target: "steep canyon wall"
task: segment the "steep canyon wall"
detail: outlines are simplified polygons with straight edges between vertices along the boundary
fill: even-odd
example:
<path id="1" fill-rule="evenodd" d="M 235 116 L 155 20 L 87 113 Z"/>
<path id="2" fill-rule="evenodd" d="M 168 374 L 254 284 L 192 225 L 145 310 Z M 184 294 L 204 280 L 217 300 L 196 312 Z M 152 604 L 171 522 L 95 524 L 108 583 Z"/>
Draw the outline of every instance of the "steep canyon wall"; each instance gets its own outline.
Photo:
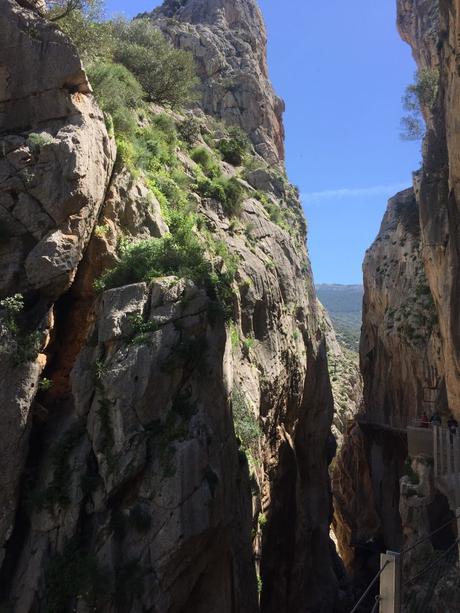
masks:
<path id="1" fill-rule="evenodd" d="M 288 183 L 280 161 L 283 157 L 282 103 L 273 92 L 267 76 L 264 25 L 255 0 L 167 2 L 150 16 L 175 44 L 195 53 L 201 78 L 202 110 L 193 110 L 199 129 L 193 144 L 213 148 L 226 134 L 226 127 L 208 115 L 240 125 L 252 139 L 256 164 L 248 173 L 219 160 L 219 171 L 237 180 L 246 193 L 238 220 L 232 219 L 220 201 L 199 192 L 193 179 L 198 169 L 184 143 L 176 143 L 173 161 L 185 177 L 198 222 L 194 230 L 219 276 L 236 267 L 227 298 L 231 324 L 208 289 L 178 273 L 130 284 L 128 279 L 97 295 L 93 282 L 120 261 L 119 240 L 161 240 L 172 232 L 167 195 L 150 189 L 147 177 L 124 168 L 94 97 L 75 49 L 59 30 L 21 2 L 0 0 L 0 297 L 2 301 L 0 456 L 0 600 L 4 609 L 22 613 L 61 611 L 70 606 L 76 611 L 253 612 L 333 611 L 339 600 L 340 565 L 330 538 L 331 501 L 328 472 L 333 404 L 324 342 L 305 242 L 306 230 L 297 191 Z M 180 124 L 192 116 L 151 108 Z"/>
<path id="2" fill-rule="evenodd" d="M 335 475 L 337 523 L 345 536 L 342 545 L 347 557 L 353 561 L 356 551 L 354 544 L 363 537 L 380 541 L 380 548 L 399 548 L 404 544 L 399 510 L 400 490 L 399 480 L 406 471 L 407 437 L 405 429 L 425 412 L 428 416 L 437 410 L 444 420 L 460 416 L 459 350 L 458 277 L 460 236 L 458 228 L 459 202 L 459 46 L 460 7 L 457 1 L 398 0 L 398 26 L 403 39 L 410 44 L 421 75 L 428 75 L 433 85 L 432 96 L 420 97 L 426 130 L 423 146 L 422 169 L 413 175 L 413 187 L 391 198 L 378 236 L 366 255 L 363 269 L 365 288 L 363 327 L 360 351 L 364 385 L 364 410 L 346 441 Z M 350 478 L 359 464 L 366 465 L 369 477 L 362 482 L 368 490 L 371 503 L 363 509 L 361 518 L 352 515 L 352 505 L 347 502 L 347 491 L 359 488 L 359 478 Z M 354 442 L 357 436 L 363 442 L 359 455 Z M 368 522 L 368 516 L 379 520 Z"/>

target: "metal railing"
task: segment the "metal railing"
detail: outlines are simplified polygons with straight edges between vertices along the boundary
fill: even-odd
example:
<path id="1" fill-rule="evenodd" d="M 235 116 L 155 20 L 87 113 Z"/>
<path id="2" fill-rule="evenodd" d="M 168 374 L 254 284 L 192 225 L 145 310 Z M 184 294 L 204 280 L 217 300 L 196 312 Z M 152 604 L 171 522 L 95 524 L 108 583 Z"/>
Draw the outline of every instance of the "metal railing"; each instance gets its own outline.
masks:
<path id="1" fill-rule="evenodd" d="M 447 428 L 436 426 L 433 429 L 433 445 L 434 473 L 435 481 L 439 489 L 448 497 L 451 507 L 456 508 L 460 507 L 460 436 L 458 432 L 454 433 Z"/>
<path id="2" fill-rule="evenodd" d="M 439 552 L 435 558 L 428 561 L 426 565 L 414 575 L 402 581 L 402 564 L 404 556 L 419 546 L 423 544 L 455 521 L 457 521 L 457 530 L 460 531 L 460 508 L 454 516 L 427 535 L 421 538 L 400 552 L 389 552 L 381 555 L 380 569 L 370 582 L 350 613 L 356 613 L 369 595 L 376 582 L 380 578 L 380 593 L 376 598 L 372 613 L 378 609 L 381 613 L 399 613 L 405 592 L 409 594 L 405 604 L 415 604 L 411 600 L 415 597 L 408 592 L 409 587 L 420 579 L 428 578 L 423 582 L 426 588 L 423 596 L 423 609 L 418 605 L 417 612 L 422 613 L 428 607 L 437 583 L 444 572 L 449 568 L 459 565 L 460 547 L 458 536 L 445 551 Z"/>

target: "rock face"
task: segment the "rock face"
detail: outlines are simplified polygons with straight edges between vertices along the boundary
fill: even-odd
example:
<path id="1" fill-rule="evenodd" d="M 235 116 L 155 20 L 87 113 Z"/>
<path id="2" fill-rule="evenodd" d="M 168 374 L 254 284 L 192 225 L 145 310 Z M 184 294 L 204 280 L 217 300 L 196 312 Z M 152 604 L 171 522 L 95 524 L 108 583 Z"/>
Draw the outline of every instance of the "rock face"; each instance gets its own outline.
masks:
<path id="1" fill-rule="evenodd" d="M 332 322 L 322 304 L 318 302 L 318 308 L 321 321 L 321 328 L 325 335 L 326 341 L 329 370 L 334 401 L 334 414 L 332 431 L 340 448 L 343 438 L 350 422 L 362 407 L 363 397 L 363 383 L 359 365 L 359 358 L 358 354 L 350 350 L 338 341 Z"/>
<path id="2" fill-rule="evenodd" d="M 460 415 L 460 345 L 458 321 L 459 236 L 457 219 L 459 202 L 460 168 L 458 160 L 459 142 L 459 128 L 457 118 L 457 111 L 460 93 L 460 78 L 458 70 L 458 44 L 460 29 L 460 4 L 456 1 L 443 0 L 435 3 L 400 2 L 398 8 L 398 23 L 402 36 L 411 46 L 420 67 L 429 70 L 439 69 L 439 85 L 437 99 L 433 109 L 424 109 L 427 120 L 427 131 L 424 144 L 424 161 L 417 183 L 417 199 L 419 204 L 423 259 L 430 288 L 438 311 L 442 342 L 443 371 L 445 376 L 448 407 L 458 419 Z"/>
<path id="3" fill-rule="evenodd" d="M 11 0 L 1 3 L 0 74 L 4 75 L 1 111 L 9 118 L 3 164 L 6 186 L 0 203 L 9 223 L 26 224 L 15 208 L 21 205 L 32 218 L 27 236 L 12 234 L 3 252 L 2 296 L 24 294 L 24 310 L 7 301 L 1 313 L 5 339 L 17 329 L 33 347 L 21 366 L 8 363 L 7 387 L 2 380 L 2 441 L 0 606 L 22 613 L 66 610 L 135 613 L 142 611 L 173 613 L 332 612 L 340 601 L 341 568 L 328 532 L 332 513 L 328 468 L 334 449 L 330 431 L 333 407 L 324 340 L 305 242 L 306 229 L 297 192 L 287 181 L 281 166 L 270 167 L 282 157 L 281 107 L 268 83 L 265 61 L 265 33 L 258 8 L 252 1 L 166 4 L 151 17 L 187 48 L 203 47 L 203 110 L 219 118 L 230 118 L 247 130 L 255 144 L 257 169 L 246 172 L 216 160 L 224 176 L 233 176 L 245 194 L 238 217 L 230 216 L 219 201 L 200 192 L 189 147 L 179 143 L 174 153 L 174 170 L 182 173 L 197 221 L 193 231 L 205 247 L 216 278 L 233 262 L 237 269 L 226 299 L 233 321 L 226 321 L 211 289 L 176 272 L 142 282 L 126 280 L 96 296 L 93 282 L 120 261 L 119 240 L 150 241 L 169 237 L 168 197 L 140 172 L 134 176 L 119 162 L 112 176 L 113 149 L 73 46 L 53 27 Z M 195 146 L 216 148 L 226 129 L 201 112 L 192 118 L 201 125 Z M 225 97 L 222 78 L 235 76 L 234 102 Z M 30 68 L 25 84 L 19 81 L 18 52 Z M 173 125 L 191 118 L 169 114 Z M 267 105 L 265 110 L 250 107 L 254 101 Z M 52 97 L 49 107 L 39 102 Z"/>
<path id="4" fill-rule="evenodd" d="M 361 365 L 364 381 L 364 397 L 367 421 L 398 427 L 410 426 L 425 410 L 429 415 L 434 409 L 442 410 L 445 399 L 444 380 L 442 373 L 441 344 L 437 313 L 425 273 L 422 258 L 418 208 L 413 189 L 408 189 L 391 199 L 377 238 L 367 253 L 364 263 L 365 296 L 364 301 L 363 328 L 361 340 Z"/>
<path id="5" fill-rule="evenodd" d="M 250 137 L 258 153 L 272 164 L 284 158 L 284 131 L 282 117 L 284 102 L 275 95 L 269 79 L 266 58 L 266 34 L 264 22 L 256 0 L 187 0 L 179 2 L 169 0 L 152 13 L 143 15 L 150 17 L 161 30 L 168 35 L 175 46 L 193 52 L 201 81 L 200 93 L 201 101 L 200 105 L 206 113 L 231 124 L 239 125 Z"/>
<path id="6" fill-rule="evenodd" d="M 27 454 L 33 403 L 40 375 L 46 362 L 46 356 L 38 353 L 47 343 L 47 331 L 52 326 L 51 306 L 71 284 L 101 207 L 113 164 L 114 148 L 108 137 L 103 119 L 90 94 L 90 88 L 75 49 L 62 34 L 32 11 L 21 7 L 15 2 L 2 0 L 0 7 L 0 27 L 2 34 L 0 45 L 0 299 L 20 292 L 27 297 L 21 325 L 24 329 L 21 334 L 10 325 L 2 328 L 1 357 L 2 380 L 0 386 L 2 405 L 0 428 L 2 439 L 0 464 L 0 560 L 4 556 L 3 547 L 12 534 L 14 514 L 18 499 L 19 480 Z M 29 359 L 18 360 L 18 356 L 31 351 Z"/>
<path id="7" fill-rule="evenodd" d="M 408 445 L 403 431 L 407 425 L 416 425 L 416 420 L 425 412 L 429 415 L 435 410 L 445 414 L 445 391 L 441 353 L 441 341 L 436 309 L 424 270 L 418 207 L 413 189 L 408 189 L 390 200 L 378 236 L 366 255 L 363 268 L 365 291 L 360 356 L 364 387 L 363 411 L 358 415 L 358 422 L 346 437 L 334 474 L 334 487 L 337 531 L 344 536 L 339 541 L 346 559 L 355 560 L 356 544 L 364 542 L 362 524 L 367 528 L 366 538 L 398 550 L 402 543 L 401 520 L 399 510 L 399 480 L 403 472 Z M 359 513 L 351 512 L 355 505 L 355 496 L 350 496 L 349 490 L 358 487 L 358 476 L 368 470 L 372 492 L 361 505 Z M 368 522 L 368 515 L 379 517 L 379 521 Z M 357 436 L 362 443 L 356 445 Z M 361 570 L 355 566 L 354 572 Z"/>
<path id="8" fill-rule="evenodd" d="M 14 3 L 4 0 L 1 7 L 2 44 L 0 50 L 0 181 L 1 189 L 0 212 L 2 232 L 0 263 L 0 295 L 37 290 L 53 299 L 69 288 L 96 220 L 110 175 L 114 154 L 113 145 L 108 137 L 102 115 L 89 94 L 90 88 L 75 50 L 55 27 Z M 16 70 L 22 64 L 23 70 Z"/>
<path id="9" fill-rule="evenodd" d="M 413 493 L 413 488 L 399 490 L 398 481 L 404 473 L 404 459 L 407 454 L 404 428 L 424 412 L 428 415 L 437 410 L 445 421 L 450 416 L 459 417 L 459 356 L 458 281 L 460 237 L 458 227 L 460 183 L 458 123 L 459 87 L 459 53 L 460 3 L 456 0 L 422 1 L 398 0 L 398 25 L 403 38 L 410 44 L 419 68 L 439 81 L 434 92 L 436 100 L 430 109 L 426 104 L 422 109 L 427 128 L 423 146 L 423 167 L 414 177 L 413 188 L 391 198 L 378 238 L 366 254 L 364 266 L 365 300 L 361 346 L 361 365 L 364 381 L 364 412 L 358 420 L 367 448 L 367 463 L 374 493 L 371 505 L 380 517 L 382 527 L 374 529 L 386 548 L 399 547 L 414 527 L 419 513 L 421 528 L 427 528 L 428 515 L 425 507 L 429 507 L 430 529 L 439 524 L 447 503 L 441 495 Z M 354 474 L 356 460 L 349 451 L 354 441 L 346 440 L 340 462 L 342 467 L 338 479 Z M 345 532 L 354 530 L 353 523 L 346 519 L 348 507 L 345 500 L 339 513 L 346 523 Z M 427 480 L 419 474 L 419 482 L 424 488 Z M 448 580 L 439 590 L 450 589 Z"/>

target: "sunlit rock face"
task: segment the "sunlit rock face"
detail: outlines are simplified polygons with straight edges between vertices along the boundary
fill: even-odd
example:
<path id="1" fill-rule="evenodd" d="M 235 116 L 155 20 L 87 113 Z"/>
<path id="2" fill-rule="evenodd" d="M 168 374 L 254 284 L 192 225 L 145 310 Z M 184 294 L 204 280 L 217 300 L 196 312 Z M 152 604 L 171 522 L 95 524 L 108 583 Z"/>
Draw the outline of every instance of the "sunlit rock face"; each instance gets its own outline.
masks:
<path id="1" fill-rule="evenodd" d="M 411 188 L 391 199 L 376 240 L 366 254 L 363 270 L 365 287 L 363 325 L 360 351 L 364 385 L 364 396 L 366 419 L 382 424 L 398 427 L 410 426 L 428 407 L 424 402 L 443 391 L 441 344 L 437 312 L 424 269 L 419 219 L 419 212 L 414 192 Z M 442 408 L 434 403 L 429 409 Z"/>
<path id="2" fill-rule="evenodd" d="M 37 358 L 18 365 L 12 365 L 12 358 L 21 348 L 17 333 L 7 327 L 1 330 L 2 342 L 0 396 L 2 403 L 0 422 L 1 449 L 0 464 L 0 560 L 4 557 L 3 547 L 12 534 L 21 473 L 27 455 L 33 403 L 37 390 L 39 377 L 46 363 L 46 356 L 38 351 L 49 342 L 49 331 L 53 324 L 52 305 L 71 285 L 94 226 L 104 198 L 114 159 L 114 146 L 107 133 L 102 115 L 89 92 L 90 88 L 75 49 L 59 31 L 39 17 L 37 11 L 25 9 L 16 2 L 3 0 L 0 5 L 0 220 L 2 231 L 0 246 L 0 299 L 19 293 L 25 294 L 27 315 L 23 320 L 29 329 L 27 339 L 37 334 Z"/>
<path id="3" fill-rule="evenodd" d="M 459 232 L 458 228 L 460 171 L 460 128 L 458 122 L 458 109 L 460 97 L 460 77 L 458 68 L 460 23 L 458 2 L 443 0 L 435 3 L 421 2 L 400 2 L 398 8 L 398 23 L 402 36 L 411 46 L 420 69 L 440 71 L 437 99 L 433 109 L 423 109 L 427 122 L 427 131 L 423 147 L 423 165 L 416 183 L 416 195 L 420 211 L 420 220 L 424 266 L 439 318 L 442 341 L 442 359 L 449 408 L 456 417 L 460 417 L 460 329 L 458 316 L 459 306 Z"/>
<path id="4" fill-rule="evenodd" d="M 0 297 L 23 293 L 28 342 L 33 337 L 38 355 L 19 366 L 12 363 L 2 339 L 15 348 L 14 330 L 2 313 L 1 379 L 0 526 L 0 604 L 7 610 L 30 613 L 40 610 L 96 610 L 102 613 L 153 611 L 172 613 L 294 613 L 331 611 L 344 598 L 339 585 L 344 576 L 329 535 L 331 500 L 328 469 L 335 445 L 330 433 L 333 410 L 324 339 L 305 242 L 306 227 L 297 190 L 289 184 L 279 163 L 283 156 L 282 106 L 268 82 L 265 54 L 266 36 L 260 12 L 255 2 L 168 2 L 151 16 L 175 43 L 195 52 L 202 81 L 203 103 L 192 118 L 201 126 L 194 145 L 216 148 L 226 129 L 216 118 L 240 125 L 252 139 L 257 167 L 238 179 L 245 193 L 238 218 L 230 217 L 218 200 L 201 195 L 194 181 L 196 166 L 186 145 L 178 143 L 173 160 L 186 179 L 197 217 L 196 232 L 208 250 L 212 238 L 220 253 L 212 253 L 214 271 L 225 272 L 230 253 L 239 262 L 228 300 L 232 321 L 230 325 L 212 292 L 178 273 L 135 284 L 128 279 L 96 296 L 93 284 L 104 270 L 119 263 L 121 241 L 160 239 L 168 234 L 170 221 L 142 172 L 131 173 L 119 163 L 113 168 L 115 151 L 73 45 L 52 25 L 12 0 L 0 0 L 0 140 L 2 144 L 0 210 L 11 236 L 0 242 Z M 152 113 L 167 113 L 173 124 L 191 117 L 152 107 Z M 220 172 L 228 178 L 241 171 L 218 159 Z M 248 427 L 252 436 L 250 448 L 242 446 Z"/>
<path id="5" fill-rule="evenodd" d="M 269 80 L 266 57 L 267 40 L 264 22 L 256 0 L 188 0 L 184 2 L 168 2 L 148 15 L 168 36 L 175 46 L 193 52 L 201 81 L 199 91 L 201 99 L 200 105 L 206 113 L 231 124 L 239 125 L 249 135 L 259 154 L 272 164 L 284 159 L 284 132 L 282 116 L 285 104 L 276 95 Z"/>

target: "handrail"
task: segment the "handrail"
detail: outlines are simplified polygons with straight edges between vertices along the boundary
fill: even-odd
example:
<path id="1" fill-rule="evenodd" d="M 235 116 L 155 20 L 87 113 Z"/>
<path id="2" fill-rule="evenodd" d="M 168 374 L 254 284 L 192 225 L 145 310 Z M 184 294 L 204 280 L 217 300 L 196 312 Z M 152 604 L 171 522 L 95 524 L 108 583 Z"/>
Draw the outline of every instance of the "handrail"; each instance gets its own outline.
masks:
<path id="1" fill-rule="evenodd" d="M 453 548 L 457 546 L 459 542 L 458 537 L 448 548 L 448 549 L 443 552 L 432 562 L 427 565 L 420 571 L 409 579 L 405 581 L 404 585 L 408 585 L 414 582 L 418 578 L 423 575 L 429 570 L 434 567 L 451 552 Z"/>
<path id="2" fill-rule="evenodd" d="M 400 555 L 404 555 L 422 543 L 426 541 L 446 527 L 452 523 L 456 519 L 460 518 L 460 512 L 455 515 L 444 524 L 433 531 L 428 535 L 420 539 L 415 543 L 409 547 L 408 547 L 400 552 Z"/>
<path id="3" fill-rule="evenodd" d="M 387 561 L 372 580 L 361 597 L 358 601 L 353 608 L 350 613 L 355 613 L 360 605 L 364 600 L 377 580 L 380 576 L 386 567 L 389 563 L 389 561 Z"/>

